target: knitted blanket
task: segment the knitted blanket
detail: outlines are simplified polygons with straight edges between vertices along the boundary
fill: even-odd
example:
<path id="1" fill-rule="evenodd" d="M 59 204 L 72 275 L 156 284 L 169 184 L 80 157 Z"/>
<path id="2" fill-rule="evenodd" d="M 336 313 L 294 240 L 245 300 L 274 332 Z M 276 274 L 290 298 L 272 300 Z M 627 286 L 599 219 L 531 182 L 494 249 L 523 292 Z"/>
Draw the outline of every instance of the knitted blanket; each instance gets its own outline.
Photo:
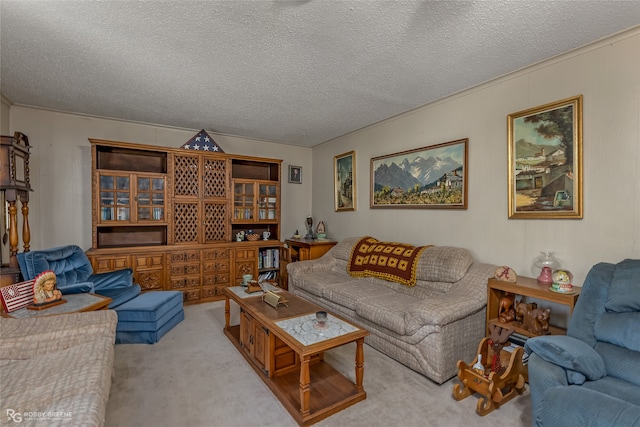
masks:
<path id="1" fill-rule="evenodd" d="M 409 286 L 414 286 L 416 282 L 416 274 L 417 262 L 422 252 L 430 246 L 415 246 L 394 242 L 382 242 L 372 237 L 366 236 L 357 242 L 353 248 L 347 270 L 352 277 L 361 277 L 370 276 L 400 283 Z"/>

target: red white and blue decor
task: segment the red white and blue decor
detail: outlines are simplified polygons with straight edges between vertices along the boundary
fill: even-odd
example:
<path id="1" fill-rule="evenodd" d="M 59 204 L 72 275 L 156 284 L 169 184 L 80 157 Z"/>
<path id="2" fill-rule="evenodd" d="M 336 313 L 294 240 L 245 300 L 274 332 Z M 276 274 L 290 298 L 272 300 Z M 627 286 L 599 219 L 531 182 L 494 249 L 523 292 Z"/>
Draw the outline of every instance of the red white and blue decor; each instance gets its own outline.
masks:
<path id="1" fill-rule="evenodd" d="M 217 152 L 224 153 L 221 147 L 209 136 L 207 132 L 203 129 L 196 134 L 191 139 L 181 146 L 183 149 L 200 151 Z"/>

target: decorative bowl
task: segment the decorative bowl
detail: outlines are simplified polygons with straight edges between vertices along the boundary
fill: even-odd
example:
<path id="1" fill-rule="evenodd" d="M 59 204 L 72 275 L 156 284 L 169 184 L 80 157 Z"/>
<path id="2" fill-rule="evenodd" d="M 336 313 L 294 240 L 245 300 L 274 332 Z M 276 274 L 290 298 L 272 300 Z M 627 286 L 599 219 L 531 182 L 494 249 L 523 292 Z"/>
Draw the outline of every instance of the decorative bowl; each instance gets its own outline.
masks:
<path id="1" fill-rule="evenodd" d="M 327 235 L 325 234 L 327 233 L 318 233 L 317 236 L 318 239 L 325 239 Z"/>
<path id="2" fill-rule="evenodd" d="M 259 240 L 260 236 L 259 234 L 247 234 L 246 236 L 247 240 L 251 241 L 255 241 Z"/>

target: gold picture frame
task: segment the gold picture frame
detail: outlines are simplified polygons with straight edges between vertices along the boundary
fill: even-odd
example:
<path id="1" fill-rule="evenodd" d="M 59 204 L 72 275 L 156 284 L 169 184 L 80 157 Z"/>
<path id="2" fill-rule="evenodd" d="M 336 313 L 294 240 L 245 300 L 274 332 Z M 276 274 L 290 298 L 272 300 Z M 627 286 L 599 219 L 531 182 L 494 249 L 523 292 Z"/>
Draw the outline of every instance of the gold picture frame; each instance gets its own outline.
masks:
<path id="1" fill-rule="evenodd" d="M 355 150 L 353 150 L 334 157 L 334 203 L 336 212 L 345 211 L 356 211 L 356 158 Z"/>
<path id="2" fill-rule="evenodd" d="M 371 175 L 370 208 L 417 208 L 440 209 L 467 209 L 468 205 L 468 138 L 457 140 L 378 157 L 371 158 Z"/>
<path id="3" fill-rule="evenodd" d="M 508 213 L 510 219 L 583 219 L 582 124 L 582 94 L 508 115 L 508 190 L 509 194 Z"/>

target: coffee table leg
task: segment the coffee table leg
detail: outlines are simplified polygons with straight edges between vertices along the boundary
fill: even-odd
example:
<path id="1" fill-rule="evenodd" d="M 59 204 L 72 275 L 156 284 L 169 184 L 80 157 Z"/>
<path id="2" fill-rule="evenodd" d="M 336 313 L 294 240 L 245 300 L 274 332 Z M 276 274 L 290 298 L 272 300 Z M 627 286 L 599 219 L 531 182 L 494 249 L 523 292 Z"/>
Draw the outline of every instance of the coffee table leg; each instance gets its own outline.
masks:
<path id="1" fill-rule="evenodd" d="M 355 369 L 356 383 L 356 389 L 360 392 L 364 391 L 363 387 L 364 365 L 364 353 L 363 349 L 364 337 L 356 341 L 357 348 L 356 349 Z"/>
<path id="2" fill-rule="evenodd" d="M 301 359 L 300 373 L 299 388 L 300 392 L 301 414 L 304 418 L 310 414 L 309 406 L 310 396 L 310 373 L 309 369 L 310 361 L 310 356 L 303 356 Z"/>
<path id="3" fill-rule="evenodd" d="M 229 329 L 230 325 L 230 302 L 229 297 L 225 296 L 225 329 Z"/>

